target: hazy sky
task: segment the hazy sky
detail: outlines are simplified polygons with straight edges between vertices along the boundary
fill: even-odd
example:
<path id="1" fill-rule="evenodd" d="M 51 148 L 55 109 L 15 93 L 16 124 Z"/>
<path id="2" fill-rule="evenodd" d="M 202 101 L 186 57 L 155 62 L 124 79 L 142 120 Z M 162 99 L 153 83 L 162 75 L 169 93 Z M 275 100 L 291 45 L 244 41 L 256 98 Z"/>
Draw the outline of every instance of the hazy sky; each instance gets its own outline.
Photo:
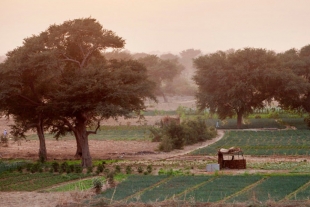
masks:
<path id="1" fill-rule="evenodd" d="M 253 47 L 270 49 L 279 52 L 287 50 L 293 47 L 299 49 L 304 46 L 310 44 L 310 0 L 0 0 L 0 55 L 4 55 L 8 51 L 22 45 L 23 39 L 46 30 L 50 24 L 60 24 L 67 20 L 90 17 L 97 19 L 106 29 L 110 29 L 126 40 L 125 48 L 133 52 L 145 52 L 149 53 L 159 51 L 163 53 L 170 52 L 177 54 L 183 50 L 192 48 L 201 50 L 205 53 L 220 50 L 226 50 L 231 48 L 238 49 L 246 47 Z"/>

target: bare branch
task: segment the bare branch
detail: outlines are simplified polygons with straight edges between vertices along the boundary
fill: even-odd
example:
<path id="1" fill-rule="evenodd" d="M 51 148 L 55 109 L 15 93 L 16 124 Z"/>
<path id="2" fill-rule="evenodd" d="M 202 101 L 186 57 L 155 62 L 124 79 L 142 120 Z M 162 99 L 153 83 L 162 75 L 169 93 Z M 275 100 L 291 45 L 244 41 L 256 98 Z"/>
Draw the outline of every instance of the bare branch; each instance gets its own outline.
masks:
<path id="1" fill-rule="evenodd" d="M 81 63 L 78 61 L 74 59 L 70 58 L 64 54 L 61 53 L 61 55 L 62 55 L 66 58 L 62 60 L 66 61 L 73 62 L 78 64 L 81 69 Z"/>
<path id="2" fill-rule="evenodd" d="M 97 49 L 98 49 L 98 46 L 94 46 L 93 49 L 89 50 L 87 54 L 85 55 L 84 56 L 83 60 L 81 64 L 81 67 L 83 67 L 89 56 Z"/>
<path id="3" fill-rule="evenodd" d="M 97 131 L 100 127 L 100 121 L 98 121 L 97 124 L 97 126 L 95 130 L 93 131 L 87 131 L 87 135 L 92 134 L 97 134 Z"/>

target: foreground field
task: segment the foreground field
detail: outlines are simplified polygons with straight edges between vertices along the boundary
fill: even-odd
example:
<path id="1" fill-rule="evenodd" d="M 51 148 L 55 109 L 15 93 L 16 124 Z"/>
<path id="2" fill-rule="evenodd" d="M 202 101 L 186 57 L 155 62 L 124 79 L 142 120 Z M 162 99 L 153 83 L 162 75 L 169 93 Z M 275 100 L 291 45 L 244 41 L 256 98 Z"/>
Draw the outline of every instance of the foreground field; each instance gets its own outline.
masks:
<path id="1" fill-rule="evenodd" d="M 269 200 L 280 201 L 287 200 L 309 200 L 309 195 L 310 175 L 240 175 L 228 176 L 224 176 L 131 176 L 115 188 L 110 189 L 101 194 L 96 196 L 98 200 L 102 199 L 109 203 L 112 201 L 128 203 L 133 202 L 139 202 L 149 203 L 174 199 L 199 202 L 250 203 L 254 201 L 264 203 Z"/>

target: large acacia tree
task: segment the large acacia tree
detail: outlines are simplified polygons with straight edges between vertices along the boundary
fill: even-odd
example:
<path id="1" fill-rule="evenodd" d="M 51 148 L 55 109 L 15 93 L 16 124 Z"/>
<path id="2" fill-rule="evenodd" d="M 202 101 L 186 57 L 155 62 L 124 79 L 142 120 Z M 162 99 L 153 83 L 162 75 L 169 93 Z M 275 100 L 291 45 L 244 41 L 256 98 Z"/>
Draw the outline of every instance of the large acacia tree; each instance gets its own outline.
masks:
<path id="1" fill-rule="evenodd" d="M 268 51 L 263 49 L 248 48 L 227 53 L 221 51 L 200 57 L 193 61 L 197 70 L 194 79 L 199 88 L 197 95 L 197 104 L 200 109 L 210 108 L 212 112 L 218 113 L 220 119 L 224 119 L 227 117 L 237 116 L 237 127 L 240 128 L 242 124 L 242 120 L 243 116 L 253 112 L 254 109 L 264 107 L 266 103 L 272 100 L 281 85 L 287 84 L 291 81 L 290 78 L 293 73 L 289 70 L 279 67 L 277 56 L 273 51 Z"/>
<path id="2" fill-rule="evenodd" d="M 139 111 L 145 108 L 144 103 L 145 98 L 154 98 L 153 93 L 154 84 L 148 80 L 146 68 L 141 64 L 135 61 L 121 61 L 111 60 L 107 61 L 100 52 L 108 48 L 122 48 L 125 42 L 122 38 L 115 35 L 112 31 L 104 29 L 95 19 L 90 18 L 67 21 L 62 24 L 50 26 L 46 31 L 35 38 L 37 40 L 36 45 L 42 45 L 46 49 L 43 53 L 54 60 L 51 64 L 44 65 L 44 68 L 52 70 L 58 76 L 53 78 L 52 82 L 45 83 L 52 83 L 53 87 L 47 91 L 47 95 L 42 100 L 43 104 L 40 107 L 40 111 L 44 111 L 48 116 L 47 127 L 58 136 L 71 132 L 75 135 L 77 143 L 77 155 L 82 156 L 82 166 L 86 167 L 91 166 L 92 162 L 89 149 L 88 140 L 88 135 L 92 133 L 96 133 L 100 125 L 100 121 L 105 118 L 129 115 L 132 111 Z M 95 130 L 92 131 L 87 127 L 95 125 Z M 40 60 L 33 60 L 40 65 Z M 57 67 L 48 67 L 54 65 Z"/>

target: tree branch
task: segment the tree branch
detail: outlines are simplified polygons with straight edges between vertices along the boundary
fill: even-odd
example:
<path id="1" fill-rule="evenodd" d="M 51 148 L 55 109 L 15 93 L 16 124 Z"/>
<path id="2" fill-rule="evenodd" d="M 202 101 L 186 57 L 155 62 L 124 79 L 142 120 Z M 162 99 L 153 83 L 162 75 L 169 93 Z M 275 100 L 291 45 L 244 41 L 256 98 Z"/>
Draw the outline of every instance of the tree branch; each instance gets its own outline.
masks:
<path id="1" fill-rule="evenodd" d="M 87 131 L 87 135 L 92 134 L 97 134 L 97 131 L 100 127 L 100 121 L 98 121 L 97 124 L 97 126 L 95 130 L 93 131 Z"/>
<path id="2" fill-rule="evenodd" d="M 93 49 L 89 50 L 87 54 L 85 55 L 84 56 L 83 60 L 80 67 L 83 67 L 88 58 L 98 47 L 99 46 L 94 46 Z"/>
<path id="3" fill-rule="evenodd" d="M 66 58 L 62 60 L 67 61 L 73 62 L 78 64 L 80 68 L 82 67 L 80 62 L 74 59 L 72 59 L 68 57 L 64 54 L 61 54 Z"/>
<path id="4" fill-rule="evenodd" d="M 38 103 L 21 94 L 17 95 L 24 99 L 33 104 L 33 105 L 40 106 L 41 104 L 42 103 Z"/>
<path id="5" fill-rule="evenodd" d="M 61 119 L 64 123 L 64 125 L 68 126 L 74 133 L 75 129 L 69 121 L 65 118 L 61 118 Z"/>

